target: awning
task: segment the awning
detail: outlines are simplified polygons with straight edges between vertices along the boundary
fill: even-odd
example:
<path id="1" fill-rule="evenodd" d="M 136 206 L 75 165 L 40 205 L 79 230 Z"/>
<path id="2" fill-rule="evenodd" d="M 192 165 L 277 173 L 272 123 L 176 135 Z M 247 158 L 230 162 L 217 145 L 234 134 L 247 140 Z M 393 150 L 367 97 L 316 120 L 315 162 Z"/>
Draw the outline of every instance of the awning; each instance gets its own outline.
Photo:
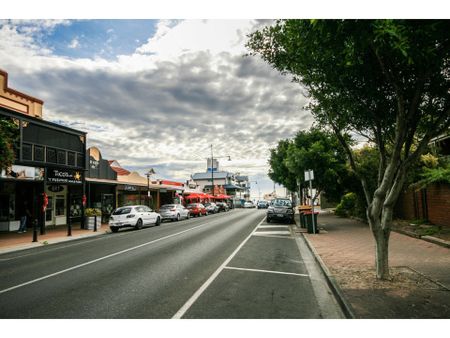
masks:
<path id="1" fill-rule="evenodd" d="M 228 199 L 232 197 L 232 196 L 221 194 L 214 196 L 215 199 Z"/>

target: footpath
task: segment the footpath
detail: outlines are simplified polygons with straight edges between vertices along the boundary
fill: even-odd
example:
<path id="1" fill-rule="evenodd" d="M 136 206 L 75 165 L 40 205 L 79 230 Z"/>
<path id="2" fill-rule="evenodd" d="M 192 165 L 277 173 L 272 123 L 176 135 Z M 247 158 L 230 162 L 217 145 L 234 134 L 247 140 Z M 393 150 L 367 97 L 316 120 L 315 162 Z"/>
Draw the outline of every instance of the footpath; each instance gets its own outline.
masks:
<path id="1" fill-rule="evenodd" d="M 32 248 L 62 242 L 75 240 L 88 237 L 104 235 L 104 234 L 109 231 L 108 225 L 104 224 L 95 232 L 91 229 L 81 229 L 79 225 L 74 225 L 71 231 L 71 236 L 68 236 L 68 229 L 66 225 L 47 228 L 45 234 L 41 235 L 38 229 L 37 241 L 33 243 L 33 229 L 31 228 L 27 229 L 27 232 L 23 233 L 12 232 L 6 233 L 0 233 L 0 254 L 20 250 Z"/>
<path id="2" fill-rule="evenodd" d="M 335 293 L 341 300 L 348 313 L 348 317 L 370 319 L 393 319 L 450 318 L 450 249 L 439 245 L 394 232 L 391 232 L 389 254 L 391 281 L 377 281 L 375 275 L 375 243 L 368 225 L 356 220 L 338 217 L 329 212 L 321 212 L 318 216 L 320 234 L 308 234 L 303 230 L 294 225 L 294 231 L 304 237 L 328 276 L 329 283 L 335 288 Z"/>

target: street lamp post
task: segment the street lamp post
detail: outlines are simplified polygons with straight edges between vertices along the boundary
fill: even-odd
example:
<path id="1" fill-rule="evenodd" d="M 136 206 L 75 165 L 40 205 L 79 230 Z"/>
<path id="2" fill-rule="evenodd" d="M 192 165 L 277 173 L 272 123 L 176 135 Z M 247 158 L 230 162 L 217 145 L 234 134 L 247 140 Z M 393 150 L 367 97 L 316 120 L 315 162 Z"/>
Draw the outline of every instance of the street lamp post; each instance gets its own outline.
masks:
<path id="1" fill-rule="evenodd" d="M 148 205 L 149 209 L 151 207 L 150 204 L 150 176 L 154 174 L 155 174 L 155 172 L 153 168 L 150 168 L 146 174 L 145 174 L 147 177 L 147 189 L 148 201 Z"/>
<path id="2" fill-rule="evenodd" d="M 213 150 L 213 146 L 212 144 L 210 145 L 211 151 L 211 176 L 212 192 L 212 196 L 214 196 L 215 195 L 214 190 L 214 161 Z M 228 161 L 231 161 L 231 157 L 228 155 L 227 155 Z M 217 160 L 220 157 L 216 157 Z M 220 158 L 222 158 L 221 156 Z"/>

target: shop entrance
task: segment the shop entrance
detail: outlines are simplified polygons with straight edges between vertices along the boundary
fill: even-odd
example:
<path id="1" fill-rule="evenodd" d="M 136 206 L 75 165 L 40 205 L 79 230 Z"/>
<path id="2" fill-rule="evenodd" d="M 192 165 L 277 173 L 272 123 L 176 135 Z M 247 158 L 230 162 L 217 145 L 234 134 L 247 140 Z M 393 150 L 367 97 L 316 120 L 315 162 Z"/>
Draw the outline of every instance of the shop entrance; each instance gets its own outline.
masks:
<path id="1" fill-rule="evenodd" d="M 48 197 L 48 203 L 47 208 L 45 214 L 45 226 L 52 226 L 63 225 L 67 223 L 66 207 L 67 195 L 67 185 L 46 185 L 45 190 Z"/>

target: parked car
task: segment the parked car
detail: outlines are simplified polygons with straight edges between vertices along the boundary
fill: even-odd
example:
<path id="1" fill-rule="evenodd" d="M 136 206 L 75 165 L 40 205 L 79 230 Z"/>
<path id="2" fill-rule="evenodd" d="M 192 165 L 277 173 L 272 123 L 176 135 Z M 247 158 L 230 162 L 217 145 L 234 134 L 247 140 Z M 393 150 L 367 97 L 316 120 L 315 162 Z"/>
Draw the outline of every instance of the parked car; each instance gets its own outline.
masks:
<path id="1" fill-rule="evenodd" d="M 244 202 L 244 208 L 253 208 L 256 206 L 252 203 L 254 202 L 249 201 L 245 201 L 247 202 Z"/>
<path id="2" fill-rule="evenodd" d="M 217 203 L 205 203 L 204 205 L 208 213 L 211 214 L 218 213 L 219 211 L 219 207 L 215 204 Z"/>
<path id="3" fill-rule="evenodd" d="M 257 208 L 260 209 L 265 209 L 269 207 L 269 202 L 264 200 L 260 200 L 262 201 L 258 201 L 257 204 Z"/>
<path id="4" fill-rule="evenodd" d="M 199 216 L 208 215 L 208 212 L 203 204 L 199 203 L 192 203 L 187 205 L 187 208 L 192 216 Z"/>
<path id="5" fill-rule="evenodd" d="M 272 202 L 272 204 L 268 207 L 267 212 L 266 218 L 268 223 L 276 219 L 286 221 L 290 223 L 294 223 L 294 211 L 292 203 L 290 199 L 275 198 Z"/>
<path id="6" fill-rule="evenodd" d="M 190 218 L 190 211 L 182 205 L 180 204 L 166 204 L 161 206 L 159 212 L 162 218 L 162 220 L 169 219 L 173 221 L 178 221 L 185 218 L 188 219 Z"/>
<path id="7" fill-rule="evenodd" d="M 228 204 L 224 202 L 217 202 L 216 205 L 217 205 L 219 209 L 219 213 L 221 211 L 228 211 L 230 210 Z"/>
<path id="8" fill-rule="evenodd" d="M 127 227 L 133 227 L 138 230 L 145 226 L 150 225 L 154 225 L 158 226 L 161 222 L 161 215 L 153 211 L 148 207 L 143 205 L 133 205 L 131 206 L 126 206 L 118 208 L 113 211 L 109 219 L 109 226 L 112 232 L 117 232 L 120 228 Z"/>

